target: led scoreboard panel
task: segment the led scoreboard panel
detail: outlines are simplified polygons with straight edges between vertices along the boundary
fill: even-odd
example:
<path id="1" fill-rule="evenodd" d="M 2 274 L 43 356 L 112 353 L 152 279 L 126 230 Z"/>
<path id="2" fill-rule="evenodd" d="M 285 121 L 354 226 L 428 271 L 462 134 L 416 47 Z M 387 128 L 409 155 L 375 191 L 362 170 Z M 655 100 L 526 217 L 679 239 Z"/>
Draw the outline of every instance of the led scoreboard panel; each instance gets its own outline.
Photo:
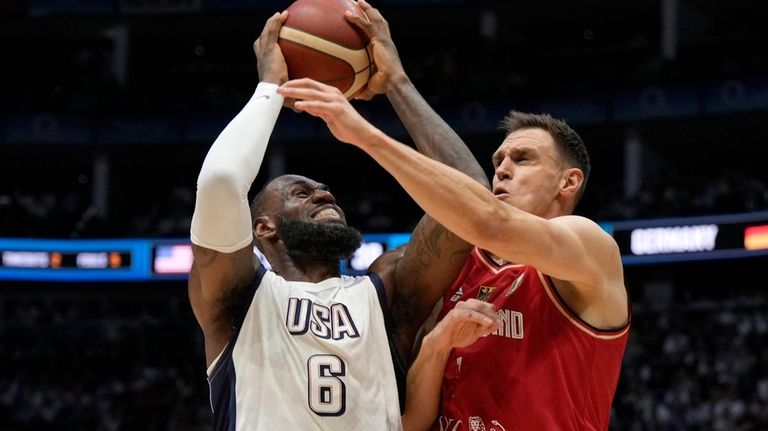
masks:
<path id="1" fill-rule="evenodd" d="M 52 240 L 30 239 L 0 239 L 0 279 L 70 281 L 127 280 L 141 280 L 146 278 L 149 257 L 150 243 L 146 240 Z"/>
<path id="2" fill-rule="evenodd" d="M 725 259 L 768 255 L 768 212 L 713 216 L 619 222 L 602 225 L 606 230 L 613 235 L 621 251 L 623 263 L 627 265 L 702 260 Z"/>
<path id="3" fill-rule="evenodd" d="M 187 238 L 162 239 L 70 240 L 16 239 L 0 239 L 0 280 L 84 281 L 157 280 L 183 280 L 187 278 L 193 261 L 191 246 Z M 762 256 L 768 256 L 768 211 L 743 214 L 666 219 L 626 221 L 600 224 L 604 229 L 613 236 L 619 246 L 624 264 L 631 265 Z M 364 274 L 371 263 L 383 253 L 410 241 L 410 233 L 388 233 L 384 234 L 364 234 L 362 246 L 349 258 L 340 262 L 341 273 L 353 275 Z M 268 268 L 270 266 L 254 247 L 254 252 Z"/>

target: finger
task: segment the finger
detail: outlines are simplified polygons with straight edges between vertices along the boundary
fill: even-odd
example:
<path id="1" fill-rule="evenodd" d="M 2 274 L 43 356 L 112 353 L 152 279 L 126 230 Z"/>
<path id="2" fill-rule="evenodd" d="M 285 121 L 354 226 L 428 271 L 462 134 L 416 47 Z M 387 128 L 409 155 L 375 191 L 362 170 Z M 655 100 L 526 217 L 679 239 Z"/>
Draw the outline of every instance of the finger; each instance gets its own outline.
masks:
<path id="1" fill-rule="evenodd" d="M 494 323 L 494 319 L 475 310 L 465 308 L 465 309 L 456 310 L 454 317 L 458 322 L 469 323 L 474 323 L 483 327 L 492 325 Z"/>
<path id="2" fill-rule="evenodd" d="M 311 100 L 329 102 L 334 100 L 334 94 L 329 94 L 325 91 L 306 87 L 286 87 L 282 86 L 277 89 L 278 93 L 287 98 L 291 98 L 301 100 Z"/>
<path id="3" fill-rule="evenodd" d="M 364 0 L 358 0 L 357 2 L 358 6 L 362 9 L 364 13 L 370 17 L 371 16 L 367 14 L 370 12 L 373 12 L 378 13 L 378 11 L 371 5 L 366 1 Z"/>
<path id="4" fill-rule="evenodd" d="M 278 16 L 279 16 L 279 12 L 277 12 L 271 16 L 266 22 L 259 37 L 259 39 L 264 40 L 268 38 L 270 33 L 270 32 L 274 26 L 274 23 Z"/>
<path id="5" fill-rule="evenodd" d="M 363 0 L 359 0 L 358 3 L 359 6 L 363 11 L 367 17 L 372 26 L 376 22 L 386 23 L 386 21 L 383 16 L 379 11 L 379 10 L 370 5 L 367 1 Z"/>
<path id="6" fill-rule="evenodd" d="M 329 116 L 331 111 L 328 103 L 320 101 L 303 100 L 299 100 L 294 103 L 294 108 L 298 112 L 305 112 L 309 114 L 322 119 L 327 122 L 327 118 L 331 118 Z"/>
<path id="7" fill-rule="evenodd" d="M 471 299 L 466 300 L 464 306 L 479 310 L 491 310 L 495 311 L 495 306 L 494 304 L 479 300 L 474 298 L 469 298 Z"/>
<path id="8" fill-rule="evenodd" d="M 288 14 L 287 11 L 282 11 L 284 12 L 277 13 L 270 18 L 269 28 L 267 41 L 271 43 L 276 42 L 278 39 L 281 28 L 286 19 Z"/>
<path id="9" fill-rule="evenodd" d="M 286 88 L 311 88 L 320 91 L 331 93 L 339 92 L 337 93 L 342 94 L 337 88 L 320 82 L 309 78 L 300 78 L 298 79 L 290 80 L 281 85 L 281 87 Z"/>
<path id="10" fill-rule="evenodd" d="M 476 309 L 489 308 L 487 307 L 493 308 L 494 306 L 493 304 L 473 298 L 458 302 L 457 304 L 457 308 L 459 305 L 463 308 L 471 308 Z"/>
<path id="11" fill-rule="evenodd" d="M 499 319 L 496 313 L 495 305 L 474 299 L 470 299 L 461 303 L 461 309 L 468 309 L 481 314 L 493 320 Z"/>
<path id="12" fill-rule="evenodd" d="M 300 112 L 295 106 L 296 100 L 292 98 L 284 98 L 283 105 L 283 106 L 291 109 L 295 112 Z"/>
<path id="13" fill-rule="evenodd" d="M 324 95 L 323 93 L 313 89 L 303 88 L 290 88 L 278 87 L 277 92 L 279 94 L 286 98 L 291 98 L 299 100 L 324 100 Z"/>
<path id="14" fill-rule="evenodd" d="M 367 101 L 371 100 L 374 96 L 375 95 L 368 87 L 364 87 L 364 88 L 357 92 L 352 98 L 355 100 L 360 100 Z"/>
<path id="15" fill-rule="evenodd" d="M 363 30 L 369 38 L 373 37 L 373 33 L 372 24 L 368 18 L 368 17 L 363 14 L 363 16 L 357 15 L 348 10 L 344 14 L 346 19 Z"/>
<path id="16" fill-rule="evenodd" d="M 501 319 L 497 317 L 497 318 L 493 319 L 492 323 L 491 324 L 486 326 L 485 328 L 488 334 L 496 331 L 497 330 L 502 327 L 502 323 Z"/>

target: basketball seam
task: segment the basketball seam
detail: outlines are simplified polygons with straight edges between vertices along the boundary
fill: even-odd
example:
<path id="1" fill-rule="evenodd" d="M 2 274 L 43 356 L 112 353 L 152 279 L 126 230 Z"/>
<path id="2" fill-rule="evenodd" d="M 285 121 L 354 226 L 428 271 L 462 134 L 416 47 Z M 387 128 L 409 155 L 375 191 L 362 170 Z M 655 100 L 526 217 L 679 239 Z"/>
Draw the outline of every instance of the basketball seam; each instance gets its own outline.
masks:
<path id="1" fill-rule="evenodd" d="M 329 40 L 289 26 L 283 26 L 280 32 L 280 38 L 302 46 L 328 55 L 346 62 L 351 66 L 355 74 L 370 67 L 370 59 L 366 48 L 358 49 L 351 49 Z M 319 42 L 322 46 L 318 47 L 307 45 L 307 41 L 312 41 Z"/>
<path id="2" fill-rule="evenodd" d="M 351 67 L 353 74 L 352 76 L 341 76 L 337 78 L 319 80 L 326 84 L 332 84 L 345 79 L 353 78 L 353 82 L 344 90 L 342 90 L 345 97 L 349 98 L 350 97 L 367 83 L 369 78 L 372 64 L 370 61 L 370 55 L 369 57 L 368 65 L 358 71 L 356 71 Z M 316 49 L 310 46 L 303 45 L 288 39 L 283 39 L 286 43 L 298 46 L 313 51 L 325 54 L 329 54 L 327 52 Z M 333 57 L 346 62 L 346 60 L 330 55 Z M 347 65 L 351 66 L 348 62 Z"/>

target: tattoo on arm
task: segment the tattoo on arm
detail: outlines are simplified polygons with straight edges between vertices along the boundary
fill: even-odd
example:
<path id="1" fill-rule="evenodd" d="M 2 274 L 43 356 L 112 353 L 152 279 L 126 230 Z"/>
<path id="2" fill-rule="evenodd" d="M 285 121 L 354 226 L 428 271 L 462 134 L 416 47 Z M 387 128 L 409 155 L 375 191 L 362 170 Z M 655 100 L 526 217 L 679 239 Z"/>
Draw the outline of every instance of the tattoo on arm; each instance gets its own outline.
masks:
<path id="1" fill-rule="evenodd" d="M 430 265 L 434 259 L 439 259 L 441 255 L 441 251 L 438 246 L 441 238 L 446 235 L 453 235 L 441 225 L 435 223 L 434 228 L 423 235 L 421 240 L 416 242 L 416 246 L 414 252 L 414 256 L 413 260 L 416 271 L 421 271 L 430 266 Z"/>

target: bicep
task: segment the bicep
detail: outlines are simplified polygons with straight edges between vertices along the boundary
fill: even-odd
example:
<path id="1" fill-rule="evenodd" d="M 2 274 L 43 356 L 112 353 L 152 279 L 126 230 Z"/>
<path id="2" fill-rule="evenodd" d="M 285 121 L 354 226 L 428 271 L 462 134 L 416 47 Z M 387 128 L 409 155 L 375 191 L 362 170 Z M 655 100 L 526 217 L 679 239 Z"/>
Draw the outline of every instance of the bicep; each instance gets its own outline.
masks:
<path id="1" fill-rule="evenodd" d="M 232 253 L 225 253 L 192 244 L 194 260 L 192 272 L 195 276 L 190 278 L 190 297 L 195 293 L 199 298 L 199 304 L 213 306 L 218 303 L 226 292 L 232 288 L 244 285 L 252 278 L 256 270 L 256 260 L 251 244 Z M 198 292 L 191 292 L 195 288 Z"/>

